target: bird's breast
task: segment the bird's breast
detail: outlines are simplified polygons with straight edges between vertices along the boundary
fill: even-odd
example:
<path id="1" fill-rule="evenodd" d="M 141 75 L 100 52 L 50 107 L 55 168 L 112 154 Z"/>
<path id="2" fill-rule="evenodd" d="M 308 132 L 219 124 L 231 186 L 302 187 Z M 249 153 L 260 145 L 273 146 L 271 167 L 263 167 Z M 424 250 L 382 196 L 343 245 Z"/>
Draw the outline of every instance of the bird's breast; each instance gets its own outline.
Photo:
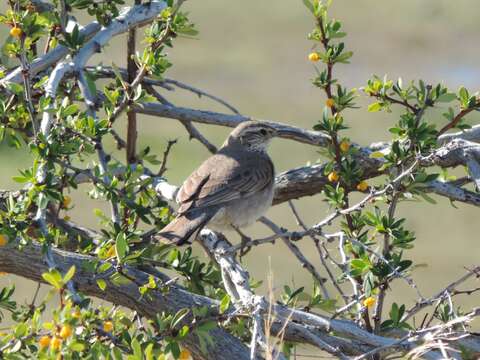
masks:
<path id="1" fill-rule="evenodd" d="M 220 209 L 210 222 L 209 227 L 210 225 L 213 229 L 224 230 L 230 228 L 232 225 L 238 228 L 242 228 L 251 225 L 262 216 L 263 216 L 270 207 L 272 203 L 274 192 L 273 182 L 271 185 L 259 192 L 251 196 L 235 200 Z"/>

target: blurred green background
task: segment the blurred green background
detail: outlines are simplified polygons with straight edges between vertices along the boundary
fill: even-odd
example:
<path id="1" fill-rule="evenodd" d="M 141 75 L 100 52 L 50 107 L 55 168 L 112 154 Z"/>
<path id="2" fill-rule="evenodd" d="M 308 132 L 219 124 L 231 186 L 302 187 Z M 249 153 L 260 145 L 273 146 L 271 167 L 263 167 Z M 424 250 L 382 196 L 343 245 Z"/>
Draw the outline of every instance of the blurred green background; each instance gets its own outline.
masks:
<path id="1" fill-rule="evenodd" d="M 183 5 L 200 32 L 197 39 L 178 38 L 173 49 L 168 50 L 173 67 L 166 76 L 198 87 L 231 102 L 243 113 L 257 118 L 280 121 L 310 129 L 320 117 L 325 99 L 319 90 L 310 84 L 315 72 L 307 57 L 312 45 L 306 38 L 314 23 L 300 0 L 260 1 L 189 0 Z M 479 46 L 478 1 L 416 0 L 391 1 L 373 0 L 354 1 L 336 0 L 331 13 L 342 22 L 348 35 L 345 39 L 346 47 L 354 52 L 351 65 L 336 66 L 335 75 L 347 87 L 362 87 L 373 74 L 394 78 L 401 76 L 404 81 L 421 78 L 431 82 L 442 82 L 454 89 L 462 85 L 476 91 L 480 72 L 478 68 Z M 416 263 L 429 265 L 414 270 L 413 277 L 426 297 L 456 278 L 479 260 L 478 209 L 460 204 L 455 208 L 437 196 L 438 206 L 420 202 L 401 203 L 399 214 L 407 217 L 407 225 L 417 233 L 416 247 L 405 255 Z M 150 146 L 160 157 L 168 140 L 179 138 L 169 161 L 170 169 L 167 174 L 170 182 L 178 184 L 209 154 L 198 142 L 189 140 L 183 128 L 174 120 L 149 117 L 139 117 L 139 141 L 141 146 Z M 264 280 L 271 271 L 276 288 L 286 283 L 311 287 L 311 278 L 280 241 L 275 244 L 256 248 L 243 260 L 254 278 Z M 372 142 L 388 139 L 388 130 L 398 117 L 398 113 L 368 113 L 366 109 L 367 99 L 363 96 L 357 101 L 363 108 L 345 113 L 349 136 L 355 142 L 366 145 Z M 278 172 L 319 160 L 317 148 L 284 140 L 276 140 L 270 151 Z M 0 150 L 0 188 L 14 188 L 18 186 L 11 179 L 18 169 L 30 166 L 31 160 L 28 155 L 2 146 Z M 71 214 L 73 220 L 95 227 L 97 223 L 92 209 L 103 205 L 89 201 L 84 188 L 73 195 L 75 207 Z M 306 223 L 311 224 L 322 219 L 329 211 L 319 195 L 295 201 Z M 173 93 L 163 93 L 168 99 L 178 105 L 226 112 L 224 108 L 205 99 L 198 99 L 192 94 L 178 90 Z M 109 65 L 113 58 L 117 65 L 125 66 L 125 35 L 115 39 L 104 53 L 92 59 L 91 64 L 101 61 Z M 289 229 L 295 229 L 296 225 L 288 206 L 284 204 L 270 209 L 268 216 Z M 393 290 L 397 301 L 414 302 L 416 294 L 401 281 L 396 281 Z M 198 126 L 216 145 L 221 143 L 229 130 L 210 126 Z M 8 275 L 0 280 L 3 284 L 15 282 L 21 298 L 31 291 L 30 282 Z M 314 264 L 319 264 L 318 257 L 310 241 L 306 239 L 298 243 Z M 261 225 L 246 230 L 251 237 L 258 237 L 269 234 Z M 478 304 L 478 296 L 460 299 L 466 305 Z M 125 117 L 116 122 L 120 132 L 126 127 Z M 443 120 L 437 111 L 429 117 L 441 124 Z M 238 241 L 237 235 L 231 234 L 232 241 Z M 113 153 L 122 160 L 125 155 Z M 473 123 L 479 116 L 470 116 Z"/>

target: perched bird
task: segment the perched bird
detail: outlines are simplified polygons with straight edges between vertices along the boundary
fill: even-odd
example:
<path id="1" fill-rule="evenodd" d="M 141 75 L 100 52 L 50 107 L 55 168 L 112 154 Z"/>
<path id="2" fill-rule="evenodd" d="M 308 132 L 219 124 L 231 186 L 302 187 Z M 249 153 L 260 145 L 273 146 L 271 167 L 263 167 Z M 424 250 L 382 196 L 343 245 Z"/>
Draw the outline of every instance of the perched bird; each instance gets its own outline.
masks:
<path id="1" fill-rule="evenodd" d="M 180 189 L 176 199 L 179 206 L 176 218 L 157 235 L 157 239 L 163 242 L 174 243 L 181 245 L 195 238 L 200 230 L 208 224 L 209 228 L 219 231 L 242 228 L 254 222 L 265 213 L 272 203 L 274 188 L 274 166 L 267 152 L 268 145 L 273 137 L 281 133 L 269 124 L 255 121 L 247 121 L 241 123 L 231 132 L 218 152 L 205 161 L 189 176 Z"/>

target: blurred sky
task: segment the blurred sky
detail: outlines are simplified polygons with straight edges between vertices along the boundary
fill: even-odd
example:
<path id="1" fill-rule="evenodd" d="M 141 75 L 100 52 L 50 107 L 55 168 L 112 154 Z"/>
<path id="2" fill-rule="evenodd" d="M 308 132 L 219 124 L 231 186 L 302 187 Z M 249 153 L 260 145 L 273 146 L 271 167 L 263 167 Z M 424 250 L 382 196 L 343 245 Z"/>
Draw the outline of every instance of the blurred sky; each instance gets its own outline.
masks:
<path id="1" fill-rule="evenodd" d="M 305 37 L 314 25 L 310 15 L 300 0 L 257 1 L 189 0 L 184 5 L 200 32 L 196 39 L 178 38 L 168 55 L 174 64 L 167 76 L 201 88 L 231 102 L 244 114 L 311 128 L 320 117 L 325 97 L 310 83 L 315 73 L 312 64 L 306 60 L 312 45 Z M 342 22 L 349 35 L 344 39 L 347 49 L 355 51 L 350 65 L 340 65 L 335 68 L 335 75 L 347 87 L 362 87 L 373 74 L 395 78 L 400 76 L 406 81 L 419 78 L 433 82 L 442 82 L 456 90 L 462 84 L 476 91 L 479 79 L 478 60 L 479 56 L 478 35 L 480 28 L 477 0 L 409 0 L 397 1 L 365 0 L 359 1 L 335 0 L 331 13 Z M 413 276 L 427 295 L 465 271 L 464 267 L 478 263 L 479 254 L 477 209 L 459 204 L 456 209 L 443 199 L 439 199 L 440 207 L 422 203 L 401 203 L 400 213 L 407 217 L 407 226 L 415 230 L 418 238 L 414 249 L 407 252 L 406 257 L 429 266 L 416 269 Z M 179 144 L 174 148 L 170 162 L 171 170 L 166 174 L 172 182 L 179 184 L 208 154 L 198 143 L 189 141 L 183 129 L 174 120 L 140 117 L 140 144 L 151 146 L 154 152 L 161 154 L 168 139 L 179 138 Z M 277 244 L 255 248 L 245 260 L 254 278 L 263 279 L 272 271 L 276 285 L 288 282 L 298 285 L 310 284 L 310 277 L 279 241 Z M 365 105 L 369 100 L 363 97 L 358 100 L 363 109 L 346 112 L 346 122 L 352 128 L 347 132 L 353 141 L 363 144 L 388 139 L 388 130 L 398 118 L 398 112 L 368 114 Z M 296 144 L 285 140 L 276 140 L 271 152 L 279 171 L 317 161 L 320 157 L 314 147 Z M 20 165 L 26 167 L 32 162 L 26 155 L 19 157 L 4 147 L 0 147 L 0 160 L 4 170 L 0 174 L 0 188 L 14 187 L 10 179 Z M 295 202 L 306 222 L 311 224 L 323 218 L 329 212 L 320 195 Z M 101 205 L 86 200 L 85 189 L 74 195 L 76 209 L 71 213 L 74 219 L 95 226 L 96 221 L 90 209 Z M 165 94 L 175 104 L 225 112 L 222 107 L 177 89 L 175 94 Z M 113 59 L 117 65 L 124 65 L 125 37 L 116 38 L 104 53 L 94 58 L 108 65 Z M 294 230 L 296 226 L 286 204 L 272 208 L 268 215 L 284 226 Z M 229 129 L 199 126 L 211 140 L 220 145 Z M 401 300 L 410 301 L 416 297 L 414 292 L 398 281 L 393 288 Z M 311 244 L 306 239 L 300 245 L 317 265 L 318 260 Z M 269 234 L 262 227 L 256 226 L 247 232 L 253 237 Z M 440 123 L 442 119 L 437 111 L 428 117 Z M 126 122 L 122 118 L 117 125 L 122 132 Z M 13 277 L 4 281 L 15 281 Z"/>

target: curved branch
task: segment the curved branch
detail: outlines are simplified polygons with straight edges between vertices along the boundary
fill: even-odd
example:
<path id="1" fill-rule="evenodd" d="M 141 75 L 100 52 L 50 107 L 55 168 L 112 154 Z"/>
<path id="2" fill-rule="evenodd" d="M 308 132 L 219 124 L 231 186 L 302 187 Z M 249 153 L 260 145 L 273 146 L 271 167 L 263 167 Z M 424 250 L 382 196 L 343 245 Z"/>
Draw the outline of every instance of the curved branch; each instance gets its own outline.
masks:
<path id="1" fill-rule="evenodd" d="M 242 122 L 250 120 L 259 120 L 247 116 L 236 114 L 225 114 L 208 111 L 198 110 L 155 103 L 143 103 L 143 104 L 135 106 L 135 110 L 139 113 L 184 121 L 189 121 L 207 124 L 235 127 Z M 260 120 L 271 124 L 273 126 L 284 133 L 281 137 L 295 140 L 304 143 L 320 146 L 327 146 L 330 142 L 330 136 L 320 132 L 307 130 L 300 128 L 276 122 L 265 120 Z"/>
<path id="2" fill-rule="evenodd" d="M 89 256 L 77 254 L 52 248 L 52 256 L 59 271 L 66 272 L 72 266 L 76 266 L 76 272 L 73 281 L 79 291 L 87 295 L 96 297 L 136 311 L 143 316 L 154 319 L 157 313 L 164 311 L 170 313 L 176 313 L 181 309 L 208 306 L 215 314 L 215 309 L 218 308 L 218 302 L 209 298 L 191 293 L 171 284 L 167 293 L 152 294 L 152 296 L 141 296 L 138 290 L 138 285 L 133 282 L 125 285 L 116 285 L 110 281 L 108 272 L 96 277 L 93 273 L 86 270 L 84 264 L 93 262 L 98 260 Z M 20 250 L 10 246 L 0 248 L 0 270 L 24 277 L 39 282 L 44 282 L 41 274 L 48 271 L 50 267 L 43 261 L 42 248 L 40 244 L 32 244 Z M 249 359 L 247 347 L 239 340 L 220 328 L 212 329 L 210 334 L 215 341 L 208 354 L 203 354 L 195 334 L 187 337 L 184 344 L 192 353 L 195 359 Z M 130 277 L 143 284 L 148 283 L 149 279 L 148 274 L 132 267 L 126 267 L 124 270 Z M 106 291 L 101 291 L 96 282 L 96 278 L 102 278 L 107 284 Z"/>

